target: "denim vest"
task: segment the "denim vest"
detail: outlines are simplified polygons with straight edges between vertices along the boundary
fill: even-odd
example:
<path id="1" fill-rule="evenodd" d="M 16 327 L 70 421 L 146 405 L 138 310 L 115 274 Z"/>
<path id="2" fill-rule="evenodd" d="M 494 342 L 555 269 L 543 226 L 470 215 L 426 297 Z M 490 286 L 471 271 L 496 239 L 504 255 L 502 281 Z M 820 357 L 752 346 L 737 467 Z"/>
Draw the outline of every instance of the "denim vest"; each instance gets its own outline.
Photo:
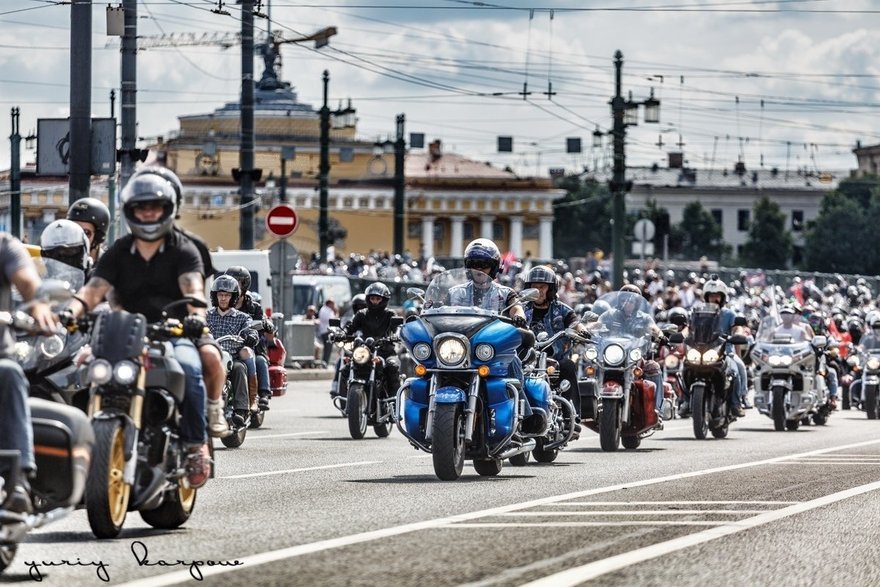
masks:
<path id="1" fill-rule="evenodd" d="M 500 313 L 507 305 L 507 301 L 513 291 L 511 288 L 492 282 L 487 290 L 483 295 L 481 302 L 478 307 L 488 310 Z M 467 283 L 455 286 L 449 289 L 448 295 L 449 305 L 454 306 L 477 306 L 474 303 L 474 285 L 472 281 Z"/>
<path id="2" fill-rule="evenodd" d="M 550 304 L 549 308 L 543 318 L 541 327 L 533 328 L 536 335 L 542 331 L 552 336 L 558 332 L 563 331 L 566 327 L 566 320 L 573 311 L 571 307 L 557 300 L 553 300 Z M 553 344 L 554 354 L 554 358 L 558 360 L 568 357 L 569 352 L 565 347 L 568 341 L 567 337 L 562 337 Z M 527 322 L 530 328 L 532 328 L 533 302 L 527 302 L 523 306 Z"/>

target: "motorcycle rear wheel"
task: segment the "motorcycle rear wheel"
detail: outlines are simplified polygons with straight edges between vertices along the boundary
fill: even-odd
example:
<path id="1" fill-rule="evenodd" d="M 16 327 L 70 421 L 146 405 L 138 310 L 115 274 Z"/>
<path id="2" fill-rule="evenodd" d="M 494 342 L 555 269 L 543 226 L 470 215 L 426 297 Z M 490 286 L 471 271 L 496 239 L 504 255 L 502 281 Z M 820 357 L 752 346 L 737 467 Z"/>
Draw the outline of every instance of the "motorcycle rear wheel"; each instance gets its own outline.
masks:
<path id="1" fill-rule="evenodd" d="M 791 431 L 795 431 L 799 429 L 800 424 L 800 420 L 795 419 L 797 420 L 786 420 L 786 421 L 785 425 L 787 430 Z"/>
<path id="2" fill-rule="evenodd" d="M 109 419 L 92 421 L 95 437 L 95 443 L 92 453 L 92 461 L 86 484 L 86 506 L 89 524 L 96 538 L 114 538 L 120 533 L 127 514 L 131 488 L 123 479 L 123 472 L 125 465 L 125 440 L 124 427 L 119 419 Z"/>
<path id="3" fill-rule="evenodd" d="M 527 451 L 510 457 L 509 461 L 512 466 L 519 467 L 525 466 L 530 462 L 531 456 L 532 451 Z"/>
<path id="4" fill-rule="evenodd" d="M 550 463 L 555 461 L 559 453 L 559 449 L 545 449 L 546 440 L 543 438 L 538 438 L 536 441 L 536 446 L 532 453 L 536 461 L 542 463 Z"/>
<path id="5" fill-rule="evenodd" d="M 385 438 L 389 436 L 392 428 L 392 422 L 385 422 L 385 423 L 373 425 L 374 431 L 377 437 L 381 438 Z"/>
<path id="6" fill-rule="evenodd" d="M 785 396 L 785 389 L 781 387 L 774 387 L 772 390 L 772 414 L 775 431 L 785 431 L 786 423 L 784 400 Z"/>
<path id="7" fill-rule="evenodd" d="M 812 419 L 814 424 L 819 426 L 826 425 L 828 416 L 821 411 L 813 415 Z"/>
<path id="8" fill-rule="evenodd" d="M 474 460 L 473 463 L 475 470 L 480 476 L 497 476 L 501 471 L 503 467 L 503 461 L 499 459 L 488 459 L 484 460 Z"/>
<path id="9" fill-rule="evenodd" d="M 351 437 L 356 440 L 363 439 L 366 432 L 368 420 L 366 410 L 364 392 L 363 386 L 359 384 L 353 384 L 348 390 L 346 410 L 348 415 L 348 424 Z"/>
<path id="10" fill-rule="evenodd" d="M 435 473 L 440 480 L 448 481 L 457 480 L 461 475 L 463 470 L 465 451 L 465 442 L 464 419 L 460 404 L 437 404 L 434 415 L 431 452 Z"/>
<path id="11" fill-rule="evenodd" d="M 703 440 L 707 438 L 708 430 L 708 423 L 711 417 L 711 413 L 707 413 L 705 395 L 705 384 L 695 384 L 691 390 L 691 401 L 690 405 L 692 414 L 692 421 L 694 434 L 696 439 Z"/>
<path id="12" fill-rule="evenodd" d="M 196 489 L 185 487 L 181 482 L 176 489 L 168 491 L 161 506 L 152 510 L 140 511 L 141 518 L 149 525 L 158 529 L 174 529 L 179 527 L 187 521 L 194 509 L 197 493 Z"/>
<path id="13" fill-rule="evenodd" d="M 620 422 L 620 400 L 606 399 L 602 399 L 602 408 L 600 424 L 600 446 L 603 451 L 615 451 L 619 448 L 621 423 Z"/>
<path id="14" fill-rule="evenodd" d="M 265 415 L 265 410 L 260 410 L 257 412 L 251 412 L 249 428 L 253 429 L 257 429 L 261 427 L 264 421 Z"/>
<path id="15" fill-rule="evenodd" d="M 730 424 L 726 423 L 722 426 L 717 428 L 712 428 L 711 430 L 713 437 L 719 439 L 726 438 L 728 434 L 729 430 L 729 425 Z"/>
<path id="16" fill-rule="evenodd" d="M 233 429 L 233 433 L 220 439 L 223 445 L 228 448 L 239 448 L 243 443 L 247 434 L 248 426 L 243 426 L 237 430 Z"/>
<path id="17" fill-rule="evenodd" d="M 17 552 L 18 547 L 18 543 L 8 543 L 0 545 L 0 573 L 4 572 L 12 562 Z"/>
<path id="18" fill-rule="evenodd" d="M 623 436 L 621 440 L 623 447 L 629 450 L 633 450 L 638 448 L 640 446 L 641 440 L 638 436 Z"/>

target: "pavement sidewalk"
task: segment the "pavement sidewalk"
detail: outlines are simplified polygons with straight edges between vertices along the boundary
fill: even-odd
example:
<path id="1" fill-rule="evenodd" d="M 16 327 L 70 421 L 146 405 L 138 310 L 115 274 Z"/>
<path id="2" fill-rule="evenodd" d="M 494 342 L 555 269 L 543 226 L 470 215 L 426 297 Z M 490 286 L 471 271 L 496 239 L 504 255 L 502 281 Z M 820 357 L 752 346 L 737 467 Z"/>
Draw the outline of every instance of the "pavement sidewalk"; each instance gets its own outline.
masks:
<path id="1" fill-rule="evenodd" d="M 288 381 L 306 381 L 325 380 L 329 381 L 333 379 L 334 373 L 334 369 L 327 368 L 319 369 L 293 369 L 287 368 L 287 375 Z"/>

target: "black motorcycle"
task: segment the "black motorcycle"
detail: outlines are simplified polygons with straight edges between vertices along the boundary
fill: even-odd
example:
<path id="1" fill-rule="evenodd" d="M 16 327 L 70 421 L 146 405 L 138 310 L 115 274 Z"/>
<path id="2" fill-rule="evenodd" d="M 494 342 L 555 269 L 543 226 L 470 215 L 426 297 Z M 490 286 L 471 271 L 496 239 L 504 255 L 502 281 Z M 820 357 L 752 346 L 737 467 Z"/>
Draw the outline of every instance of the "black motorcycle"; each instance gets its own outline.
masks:
<path id="1" fill-rule="evenodd" d="M 356 440 L 364 437 L 368 425 L 372 426 L 377 436 L 383 438 L 388 436 L 394 424 L 394 411 L 395 394 L 401 382 L 385 382 L 384 377 L 385 361 L 377 352 L 386 343 L 396 343 L 400 339 L 395 336 L 376 339 L 369 337 L 365 339 L 358 336 L 349 336 L 337 330 L 333 335 L 334 342 L 352 342 L 351 356 L 343 359 L 350 366 L 345 395 L 345 410 L 351 437 Z M 392 329 L 396 330 L 403 322 L 402 318 L 396 317 L 392 319 Z M 339 322 L 336 318 L 330 321 L 331 327 L 338 328 Z"/>
<path id="2" fill-rule="evenodd" d="M 222 360 L 225 367 L 227 376 L 225 380 L 222 395 L 224 402 L 224 415 L 231 434 L 220 438 L 222 444 L 228 448 L 236 448 L 241 446 L 245 440 L 248 428 L 252 427 L 256 428 L 262 424 L 262 410 L 254 415 L 248 407 L 236 411 L 236 397 L 243 393 L 245 405 L 247 407 L 248 389 L 235 389 L 231 377 L 234 359 L 227 351 L 221 350 Z M 237 335 L 224 335 L 215 340 L 219 344 L 226 341 L 230 341 L 240 345 L 244 342 L 243 338 Z M 253 426 L 252 419 L 259 414 L 260 421 L 257 426 Z"/>
<path id="3" fill-rule="evenodd" d="M 89 411 L 96 439 L 86 492 L 86 506 L 90 527 L 97 538 L 114 538 L 120 533 L 128 511 L 138 511 L 145 522 L 154 528 L 173 529 L 185 524 L 194 509 L 197 490 L 187 484 L 185 466 L 187 452 L 179 437 L 180 407 L 185 395 L 185 373 L 175 357 L 171 339 L 184 335 L 180 320 L 170 318 L 148 325 L 143 315 L 115 311 L 98 316 L 92 331 L 92 348 L 95 359 L 88 365 L 87 378 L 92 387 Z M 196 298 L 185 298 L 164 307 L 163 315 L 176 307 L 187 304 L 197 307 L 206 307 L 206 302 Z"/>

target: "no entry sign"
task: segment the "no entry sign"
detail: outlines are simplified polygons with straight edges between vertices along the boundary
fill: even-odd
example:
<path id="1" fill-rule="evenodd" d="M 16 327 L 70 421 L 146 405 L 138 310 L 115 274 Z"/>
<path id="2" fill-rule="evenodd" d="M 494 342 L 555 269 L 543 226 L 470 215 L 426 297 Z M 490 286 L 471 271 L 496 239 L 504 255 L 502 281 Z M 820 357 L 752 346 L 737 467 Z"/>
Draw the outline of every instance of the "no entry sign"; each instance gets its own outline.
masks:
<path id="1" fill-rule="evenodd" d="M 293 234 L 298 227 L 298 216 L 293 207 L 282 203 L 271 208 L 266 217 L 265 222 L 267 230 L 273 235 L 279 238 L 285 238 Z"/>

